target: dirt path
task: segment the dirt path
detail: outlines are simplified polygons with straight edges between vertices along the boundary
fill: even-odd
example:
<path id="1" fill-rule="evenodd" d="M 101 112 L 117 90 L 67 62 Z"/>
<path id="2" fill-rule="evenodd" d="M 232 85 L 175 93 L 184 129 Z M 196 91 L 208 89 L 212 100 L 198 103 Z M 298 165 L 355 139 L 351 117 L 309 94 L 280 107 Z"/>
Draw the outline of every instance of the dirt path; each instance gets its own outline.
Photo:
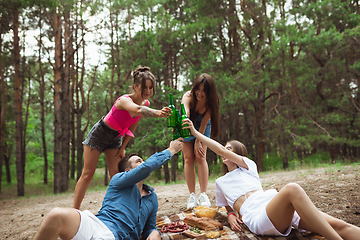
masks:
<path id="1" fill-rule="evenodd" d="M 311 199 L 320 210 L 351 223 L 360 226 L 360 165 L 355 166 L 335 167 L 303 170 L 273 173 L 266 173 L 260 175 L 264 189 L 274 188 L 279 189 L 289 182 L 296 182 L 302 186 L 306 191 Z M 62 195 L 27 199 L 7 200 L 0 200 L 0 240 L 7 239 L 21 240 L 32 239 L 45 215 L 54 207 L 72 207 L 73 195 Z M 188 192 L 186 184 L 178 184 L 174 185 L 155 186 L 155 190 L 158 195 L 159 207 L 158 216 L 168 215 L 172 213 L 178 213 L 185 209 Z M 87 209 L 94 213 L 100 209 L 105 191 L 87 193 L 82 205 L 82 209 Z M 215 186 L 214 182 L 209 182 L 208 189 L 208 194 L 212 203 L 215 204 Z"/>

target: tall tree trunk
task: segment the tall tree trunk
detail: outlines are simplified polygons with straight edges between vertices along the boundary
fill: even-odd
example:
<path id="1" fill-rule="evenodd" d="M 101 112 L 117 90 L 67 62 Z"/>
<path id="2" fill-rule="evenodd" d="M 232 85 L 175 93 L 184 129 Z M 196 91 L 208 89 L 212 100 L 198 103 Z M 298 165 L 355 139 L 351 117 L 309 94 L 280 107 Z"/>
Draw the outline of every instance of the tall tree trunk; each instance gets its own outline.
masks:
<path id="1" fill-rule="evenodd" d="M 75 114 L 72 110 L 71 115 L 70 126 L 71 130 L 70 137 L 71 148 L 70 161 L 70 177 L 71 179 L 75 179 L 75 175 L 76 157 L 76 149 L 75 126 Z"/>
<path id="2" fill-rule="evenodd" d="M 61 188 L 61 192 L 66 192 L 68 188 L 69 172 L 70 144 L 70 113 L 71 111 L 69 103 L 70 64 L 71 50 L 69 45 L 72 45 L 70 33 L 70 15 L 68 12 L 64 14 L 64 25 L 65 33 L 64 31 L 65 47 L 65 66 L 62 72 L 63 74 L 61 85 L 61 117 L 62 115 L 61 124 L 61 155 L 62 173 Z"/>
<path id="3" fill-rule="evenodd" d="M 258 168 L 259 171 L 263 171 L 263 158 L 265 142 L 264 138 L 263 123 L 264 101 L 263 103 L 264 96 L 264 92 L 260 89 L 258 92 L 258 98 L 256 103 L 255 104 L 255 118 L 257 134 L 256 135 L 258 140 L 256 146 L 257 146 L 256 155 L 256 161 Z"/>
<path id="4" fill-rule="evenodd" d="M 21 161 L 22 167 L 25 173 L 26 153 L 26 137 L 28 122 L 29 113 L 31 97 L 31 79 L 29 76 L 28 81 L 28 95 L 25 112 L 25 121 L 23 125 L 22 126 L 22 146 Z M 21 83 L 21 87 L 22 85 L 21 92 L 21 96 L 24 96 L 25 76 L 26 59 L 25 54 L 25 45 L 24 43 L 23 48 L 22 66 Z M 23 33 L 23 42 L 25 42 L 25 35 L 26 31 L 22 31 Z M 23 24 L 25 27 L 25 20 L 23 17 Z"/>
<path id="5" fill-rule="evenodd" d="M 164 169 L 165 183 L 169 183 L 170 181 L 170 174 L 169 169 L 168 162 L 167 162 L 163 165 Z"/>
<path id="6" fill-rule="evenodd" d="M 5 145 L 4 147 L 5 141 L 5 116 L 6 112 L 5 109 L 6 103 L 5 90 L 4 75 L 2 65 L 2 24 L 0 24 L 0 74 L 1 94 L 1 106 L 0 127 L 0 191 L 1 193 L 2 177 L 2 168 L 4 160 L 4 152 Z"/>
<path id="7" fill-rule="evenodd" d="M 82 112 L 80 111 L 79 110 L 76 114 L 76 134 L 77 132 L 76 140 L 77 158 L 77 174 L 76 179 L 78 180 L 80 177 L 82 172 L 83 164 L 83 146 L 82 142 L 84 137 L 84 132 L 81 128 L 81 122 Z"/>
<path id="8" fill-rule="evenodd" d="M 20 56 L 19 37 L 18 33 L 19 25 L 19 14 L 18 9 L 12 9 L 13 19 L 13 29 L 14 37 L 13 41 L 14 57 L 14 77 L 15 85 L 14 83 L 15 91 L 15 111 L 16 133 L 16 165 L 18 196 L 24 196 L 24 174 L 25 170 L 22 163 L 22 106 L 21 91 L 20 68 Z"/>
<path id="9" fill-rule="evenodd" d="M 44 101 L 45 97 L 45 79 L 43 70 L 42 65 L 41 56 L 42 36 L 42 22 L 41 13 L 40 16 L 38 26 L 40 31 L 39 38 L 38 62 L 39 68 L 40 78 L 40 92 L 39 90 L 40 105 L 41 131 L 41 135 L 43 150 L 44 165 L 43 174 L 43 180 L 44 184 L 48 184 L 48 165 L 47 152 L 47 148 L 45 130 L 45 109 L 44 105 L 45 105 Z"/>
<path id="10" fill-rule="evenodd" d="M 114 102 L 114 92 L 113 88 L 114 84 L 115 64 L 115 55 L 114 36 L 114 17 L 113 19 L 114 14 L 113 11 L 115 10 L 110 9 L 110 35 L 111 43 L 110 41 L 111 55 L 111 68 L 110 87 L 109 93 L 110 97 L 110 103 L 113 104 Z"/>
<path id="11" fill-rule="evenodd" d="M 76 163 L 76 156 L 77 144 L 76 132 L 77 128 L 76 123 L 77 113 L 75 110 L 75 106 L 73 102 L 76 96 L 78 101 L 78 93 L 77 89 L 78 79 L 78 50 L 75 51 L 72 44 L 70 46 L 71 56 L 69 60 L 71 67 L 71 86 L 69 90 L 69 104 L 72 110 L 71 113 L 71 163 L 70 178 L 75 179 Z M 71 41 L 77 41 L 78 37 L 78 24 L 74 24 L 72 30 L 73 28 L 73 33 L 74 37 Z M 79 14 L 76 14 L 75 18 L 75 22 L 77 23 Z M 77 152 L 82 158 L 82 152 Z M 75 55 L 77 57 L 76 66 L 75 63 Z M 80 142 L 80 146 L 82 146 L 81 144 Z M 80 130 L 81 132 L 81 125 Z M 81 173 L 81 168 L 80 171 Z"/>
<path id="12" fill-rule="evenodd" d="M 171 161 L 171 181 L 175 182 L 176 180 L 177 163 L 179 156 L 179 154 L 176 154 L 172 156 Z"/>
<path id="13" fill-rule="evenodd" d="M 53 26 L 55 41 L 55 54 L 54 61 L 55 59 L 54 70 L 54 193 L 61 193 L 61 179 L 62 175 L 61 168 L 61 97 L 60 99 L 61 91 L 61 86 L 62 78 L 61 80 L 62 56 L 62 47 L 61 34 L 62 36 L 61 25 L 62 25 L 61 18 L 57 13 L 53 13 Z"/>
<path id="14" fill-rule="evenodd" d="M 11 180 L 10 165 L 10 161 L 12 149 L 12 145 L 9 149 L 5 144 L 6 151 L 5 149 L 4 155 L 4 159 L 6 175 L 6 181 L 9 185 L 12 181 Z M 8 155 L 7 153 L 8 151 Z"/>

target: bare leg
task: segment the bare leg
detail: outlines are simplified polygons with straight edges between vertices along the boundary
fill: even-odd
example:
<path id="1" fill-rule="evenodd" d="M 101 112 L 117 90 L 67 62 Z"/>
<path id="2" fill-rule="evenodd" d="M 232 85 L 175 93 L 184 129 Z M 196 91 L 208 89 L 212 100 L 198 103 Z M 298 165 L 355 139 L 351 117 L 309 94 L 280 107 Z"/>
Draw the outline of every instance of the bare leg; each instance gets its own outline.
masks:
<path id="1" fill-rule="evenodd" d="M 295 210 L 296 210 L 301 218 L 302 222 L 306 223 L 306 226 L 311 226 L 311 230 L 316 232 L 320 234 L 329 240 L 342 239 L 336 231 L 332 227 L 327 221 L 324 216 L 315 206 L 311 201 L 305 192 L 298 184 L 294 183 L 290 183 L 280 190 L 278 194 L 269 202 L 266 208 L 267 215 L 276 228 L 281 232 L 285 232 L 290 224 Z"/>
<path id="2" fill-rule="evenodd" d="M 117 169 L 118 162 L 122 159 L 120 158 L 115 158 L 115 157 L 117 154 L 119 149 L 106 149 L 104 152 L 106 157 L 110 178 L 117 173 L 118 173 L 118 167 Z"/>
<path id="3" fill-rule="evenodd" d="M 87 188 L 89 184 L 92 179 L 96 169 L 100 155 L 100 151 L 97 149 L 93 149 L 86 145 L 84 147 L 84 167 L 81 175 L 76 185 L 74 193 L 74 208 L 79 209 L 82 201 L 85 195 Z"/>
<path id="4" fill-rule="evenodd" d="M 204 152 L 205 152 L 204 156 L 200 157 L 201 158 L 195 157 L 195 161 L 197 165 L 198 176 L 200 187 L 201 193 L 205 192 L 206 193 L 208 182 L 209 170 L 208 165 L 206 159 L 206 154 L 207 146 L 203 146 L 204 148 Z"/>
<path id="5" fill-rule="evenodd" d="M 195 193 L 196 176 L 195 169 L 195 164 L 194 147 L 194 143 L 188 142 L 184 142 L 183 148 L 184 162 L 185 162 L 184 167 L 184 171 L 187 184 L 188 188 L 190 193 Z"/>
<path id="6" fill-rule="evenodd" d="M 324 217 L 331 226 L 343 239 L 350 240 L 355 240 L 359 239 L 360 233 L 360 228 L 354 225 L 348 223 L 344 221 L 331 216 L 325 213 L 321 212 L 322 213 Z M 311 229 L 311 226 L 309 226 L 304 222 L 300 219 L 299 227 L 302 229 Z M 311 230 L 314 231 L 316 230 Z"/>
<path id="7" fill-rule="evenodd" d="M 57 240 L 59 235 L 62 240 L 72 239 L 76 234 L 78 230 L 80 223 L 81 218 L 79 213 L 75 209 L 69 208 L 53 208 L 49 213 L 43 221 L 40 226 L 39 230 L 34 237 L 33 240 Z"/>

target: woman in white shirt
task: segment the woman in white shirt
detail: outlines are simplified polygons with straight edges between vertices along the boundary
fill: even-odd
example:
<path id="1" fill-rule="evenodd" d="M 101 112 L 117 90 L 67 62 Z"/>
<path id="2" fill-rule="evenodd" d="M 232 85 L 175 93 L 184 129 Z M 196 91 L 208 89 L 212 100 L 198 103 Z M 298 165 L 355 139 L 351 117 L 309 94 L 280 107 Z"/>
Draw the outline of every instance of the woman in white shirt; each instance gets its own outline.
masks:
<path id="1" fill-rule="evenodd" d="M 233 231 L 241 231 L 240 223 L 244 223 L 253 233 L 261 235 L 267 235 L 288 236 L 293 226 L 301 231 L 307 230 L 321 234 L 328 240 L 337 239 L 343 239 L 352 240 L 359 239 L 360 233 L 360 228 L 333 217 L 318 210 L 309 198 L 301 186 L 295 183 L 290 183 L 285 186 L 278 192 L 274 189 L 263 191 L 255 162 L 247 158 L 247 151 L 245 146 L 241 143 L 237 141 L 230 141 L 224 146 L 210 138 L 206 137 L 197 131 L 190 120 L 183 120 L 183 124 L 189 124 L 186 128 L 190 128 L 192 135 L 201 141 L 217 154 L 221 156 L 224 164 L 223 169 L 226 174 L 216 180 L 216 200 L 217 206 L 225 206 L 228 212 L 228 220 Z"/>

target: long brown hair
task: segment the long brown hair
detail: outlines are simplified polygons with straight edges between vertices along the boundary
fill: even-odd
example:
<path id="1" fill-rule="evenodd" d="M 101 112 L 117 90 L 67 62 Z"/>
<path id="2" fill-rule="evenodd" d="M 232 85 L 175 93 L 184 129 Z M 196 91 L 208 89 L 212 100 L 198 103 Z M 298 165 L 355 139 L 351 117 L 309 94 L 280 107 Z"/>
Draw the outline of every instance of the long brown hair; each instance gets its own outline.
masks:
<path id="1" fill-rule="evenodd" d="M 143 92 L 146 86 L 146 84 L 145 86 L 146 80 L 150 80 L 152 82 L 153 90 L 153 97 L 155 94 L 155 77 L 152 73 L 150 68 L 146 66 L 142 66 L 141 65 L 137 66 L 133 73 L 133 81 L 132 90 L 134 90 L 133 84 L 134 85 L 141 86 L 141 96 L 143 96 Z"/>
<path id="2" fill-rule="evenodd" d="M 235 153 L 241 156 L 248 157 L 248 154 L 247 149 L 244 144 L 239 141 L 235 140 L 231 140 L 226 143 L 229 144 L 230 144 L 233 151 Z M 229 172 L 227 165 L 223 163 L 221 171 L 222 175 L 224 175 L 228 172 Z"/>
<path id="3" fill-rule="evenodd" d="M 199 86 L 202 82 L 204 85 L 204 92 L 206 96 L 207 101 L 206 104 L 206 109 L 211 111 L 211 137 L 216 137 L 219 133 L 219 100 L 217 92 L 216 85 L 214 80 L 209 74 L 203 73 L 195 79 L 195 81 L 191 90 L 192 100 L 191 99 L 192 104 L 190 108 L 190 119 L 194 122 L 196 118 L 196 114 L 195 109 L 196 109 L 197 99 L 195 93 L 195 91 L 199 89 Z"/>

